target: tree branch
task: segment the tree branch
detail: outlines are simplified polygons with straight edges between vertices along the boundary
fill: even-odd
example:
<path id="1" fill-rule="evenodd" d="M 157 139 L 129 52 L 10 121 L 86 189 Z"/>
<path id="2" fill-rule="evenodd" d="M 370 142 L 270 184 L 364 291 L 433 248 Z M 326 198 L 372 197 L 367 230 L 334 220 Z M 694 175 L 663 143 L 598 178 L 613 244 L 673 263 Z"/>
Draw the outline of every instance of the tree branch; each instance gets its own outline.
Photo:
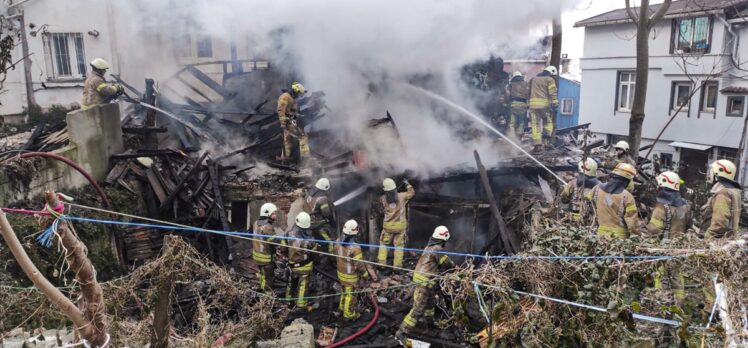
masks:
<path id="1" fill-rule="evenodd" d="M 631 0 L 625 0 L 626 6 L 626 10 L 629 17 L 634 23 L 638 25 L 638 18 L 634 12 L 631 6 Z"/>
<path id="2" fill-rule="evenodd" d="M 672 0 L 665 0 L 661 5 L 657 11 L 657 12 L 652 15 L 649 19 L 650 25 L 656 24 L 659 20 L 663 18 L 670 6 L 672 2 Z"/>

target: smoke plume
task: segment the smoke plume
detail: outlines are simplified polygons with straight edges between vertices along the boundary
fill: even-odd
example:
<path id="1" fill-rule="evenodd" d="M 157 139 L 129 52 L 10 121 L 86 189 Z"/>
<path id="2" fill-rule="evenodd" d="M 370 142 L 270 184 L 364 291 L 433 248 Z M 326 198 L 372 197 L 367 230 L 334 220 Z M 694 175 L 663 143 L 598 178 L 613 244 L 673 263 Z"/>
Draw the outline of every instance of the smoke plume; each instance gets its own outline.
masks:
<path id="1" fill-rule="evenodd" d="M 173 53 L 164 51 L 170 41 L 188 33 L 212 36 L 216 54 L 219 47 L 228 47 L 231 41 L 247 43 L 247 52 L 239 52 L 239 59 L 272 55 L 274 65 L 291 65 L 309 91 L 325 91 L 330 111 L 321 123 L 347 141 L 363 144 L 373 155 L 375 163 L 390 163 L 394 169 L 415 169 L 424 176 L 449 166 L 472 162 L 472 150 L 477 148 L 489 163 L 511 153 L 505 145 L 497 146 L 492 136 L 465 137 L 465 133 L 474 134 L 474 123 L 450 112 L 402 85 L 420 78 L 428 81 L 427 87 L 470 109 L 471 96 L 459 81 L 459 70 L 464 65 L 493 55 L 501 58 L 504 49 L 521 52 L 534 44 L 550 21 L 575 4 L 575 0 L 484 1 L 480 0 L 445 1 L 423 0 L 398 1 L 392 0 L 365 1 L 323 0 L 287 1 L 226 0 L 220 1 L 196 0 L 134 0 L 117 2 L 114 8 L 133 20 L 118 25 L 129 28 L 118 33 L 124 45 L 133 45 L 120 60 L 123 70 L 138 71 L 143 76 L 165 78 L 176 69 Z M 366 120 L 383 117 L 389 109 L 401 132 L 406 151 L 393 153 L 391 135 L 377 135 L 366 128 Z M 157 42 L 153 47 L 143 47 L 143 42 Z"/>

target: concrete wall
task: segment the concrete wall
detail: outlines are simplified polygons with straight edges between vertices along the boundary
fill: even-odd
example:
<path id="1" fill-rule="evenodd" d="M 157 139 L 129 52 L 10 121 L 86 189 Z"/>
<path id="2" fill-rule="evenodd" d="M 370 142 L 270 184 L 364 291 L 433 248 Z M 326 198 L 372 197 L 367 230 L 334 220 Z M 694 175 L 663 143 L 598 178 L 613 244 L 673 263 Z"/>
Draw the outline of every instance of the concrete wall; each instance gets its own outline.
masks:
<path id="1" fill-rule="evenodd" d="M 104 180 L 110 168 L 110 156 L 123 151 L 123 142 L 118 104 L 106 104 L 93 107 L 84 111 L 80 110 L 67 114 L 68 131 L 72 141 L 68 146 L 51 152 L 72 160 L 79 164 L 98 181 Z M 61 162 L 49 159 L 36 159 L 32 162 L 34 167 L 20 175 L 31 175 L 31 183 L 26 187 L 18 182 L 22 181 L 16 173 L 10 172 L 6 168 L 0 172 L 0 205 L 5 205 L 10 202 L 28 198 L 41 194 L 45 191 L 51 189 L 62 191 L 85 186 L 89 184 L 83 176 L 72 168 Z"/>
<path id="2" fill-rule="evenodd" d="M 627 135 L 630 113 L 616 110 L 616 97 L 619 71 L 635 71 L 635 30 L 632 24 L 585 27 L 584 57 L 581 62 L 582 72 L 580 123 L 592 122 L 592 131 L 609 134 Z M 643 138 L 654 139 L 673 113 L 670 106 L 673 82 L 689 80 L 682 66 L 687 66 L 688 76 L 695 76 L 701 81 L 706 79 L 705 74 L 721 73 L 731 51 L 725 47 L 725 27 L 719 19 L 714 18 L 710 54 L 685 57 L 688 64 L 684 64 L 683 57 L 670 54 L 671 30 L 672 20 L 663 20 L 654 28 L 650 43 L 650 70 Z M 700 112 L 701 94 L 697 93 L 691 100 L 688 110 L 684 110 L 673 122 L 662 137 L 663 142 L 678 141 L 716 146 L 736 148 L 739 143 L 744 118 L 726 116 L 727 95 L 718 94 L 716 111 L 712 113 Z M 744 82 L 731 79 L 727 73 L 708 78 L 719 83 L 719 89 L 729 86 L 748 84 Z M 748 40 L 748 31 L 740 31 L 742 41 Z M 748 58 L 748 50 L 744 56 Z"/>

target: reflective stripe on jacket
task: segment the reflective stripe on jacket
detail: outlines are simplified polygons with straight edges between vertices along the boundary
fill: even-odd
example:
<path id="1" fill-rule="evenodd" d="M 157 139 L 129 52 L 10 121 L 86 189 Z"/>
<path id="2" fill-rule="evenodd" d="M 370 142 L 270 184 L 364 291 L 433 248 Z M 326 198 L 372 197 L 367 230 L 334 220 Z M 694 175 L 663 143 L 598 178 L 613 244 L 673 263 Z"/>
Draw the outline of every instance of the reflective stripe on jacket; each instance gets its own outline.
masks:
<path id="1" fill-rule="evenodd" d="M 635 199 L 632 194 L 625 190 L 620 193 L 608 193 L 602 190 L 600 186 L 596 186 L 587 194 L 586 198 L 591 201 L 596 212 L 598 225 L 598 233 L 600 234 L 623 239 L 627 238 L 630 234 L 639 234 L 640 224 Z"/>
<path id="2" fill-rule="evenodd" d="M 413 282 L 419 285 L 429 285 L 432 275 L 436 273 L 440 269 L 447 269 L 455 267 L 454 262 L 450 259 L 448 255 L 434 253 L 444 250 L 442 246 L 437 244 L 428 246 L 425 248 L 415 268 L 415 271 L 413 275 Z"/>
<path id="3" fill-rule="evenodd" d="M 742 208 L 741 189 L 728 187 L 719 181 L 713 187 L 711 191 L 712 195 L 707 202 L 702 208 L 702 228 L 705 238 L 728 238 L 736 236 L 738 232 L 740 216 Z"/>
<path id="4" fill-rule="evenodd" d="M 298 114 L 299 110 L 298 104 L 295 99 L 291 96 L 290 92 L 285 92 L 280 95 L 277 104 L 277 111 L 279 119 L 282 124 L 288 122 L 290 117 L 294 117 Z"/>
<path id="5" fill-rule="evenodd" d="M 103 76 L 93 71 L 87 75 L 84 84 L 81 105 L 84 109 L 92 106 L 107 103 L 107 97 L 114 96 L 118 91 L 117 86 L 106 82 Z"/>
<path id="6" fill-rule="evenodd" d="M 259 265 L 266 265 L 272 263 L 272 250 L 271 246 L 263 241 L 275 242 L 275 238 L 271 238 L 264 239 L 257 238 L 252 241 L 252 253 L 254 261 Z M 269 236 L 275 236 L 274 226 L 266 219 L 258 219 L 254 224 L 252 233 Z"/>
<path id="7" fill-rule="evenodd" d="M 535 76 L 530 82 L 530 88 L 529 109 L 545 109 L 551 107 L 556 108 L 558 104 L 558 92 L 555 80 L 552 76 Z"/>
<path id="8" fill-rule="evenodd" d="M 385 194 L 380 199 L 384 209 L 383 229 L 391 233 L 402 232 L 407 229 L 407 219 L 406 212 L 407 214 L 406 204 L 415 196 L 415 190 L 409 183 L 406 187 L 406 192 L 397 193 L 397 202 L 393 203 L 388 203 Z"/>
<path id="9" fill-rule="evenodd" d="M 337 256 L 337 272 L 339 280 L 345 285 L 356 285 L 359 279 L 359 275 L 363 275 L 367 273 L 364 263 L 354 261 L 363 259 L 363 254 L 360 246 L 347 244 L 349 245 L 335 244 L 335 252 Z"/>

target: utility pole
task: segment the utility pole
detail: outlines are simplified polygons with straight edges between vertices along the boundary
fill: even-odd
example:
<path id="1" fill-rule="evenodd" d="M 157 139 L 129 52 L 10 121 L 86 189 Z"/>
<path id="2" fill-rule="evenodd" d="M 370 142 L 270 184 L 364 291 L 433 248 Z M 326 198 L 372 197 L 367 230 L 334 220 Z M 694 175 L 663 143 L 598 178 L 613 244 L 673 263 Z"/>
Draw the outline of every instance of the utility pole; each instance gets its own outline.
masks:
<path id="1" fill-rule="evenodd" d="M 23 65 L 25 85 L 27 100 L 27 110 L 30 110 L 38 105 L 35 98 L 31 70 L 32 60 L 31 62 L 27 37 L 25 19 L 25 14 L 23 9 L 18 8 L 19 15 L 19 19 L 21 38 L 21 44 L 23 59 Z"/>

